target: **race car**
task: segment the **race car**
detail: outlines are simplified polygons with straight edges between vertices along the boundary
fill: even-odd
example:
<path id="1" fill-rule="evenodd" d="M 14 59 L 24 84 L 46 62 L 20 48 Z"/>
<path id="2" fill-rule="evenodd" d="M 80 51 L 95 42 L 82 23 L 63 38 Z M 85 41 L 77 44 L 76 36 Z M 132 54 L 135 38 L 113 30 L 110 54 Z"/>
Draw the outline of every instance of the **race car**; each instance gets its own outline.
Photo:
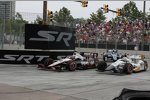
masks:
<path id="1" fill-rule="evenodd" d="M 119 59 L 115 62 L 107 66 L 107 63 L 103 61 L 100 62 L 97 67 L 98 71 L 104 72 L 105 71 L 112 71 L 116 73 L 120 73 L 131 74 L 132 72 L 136 72 L 145 71 L 148 69 L 148 65 L 147 60 L 146 62 L 144 58 L 146 57 L 143 55 L 139 55 L 135 54 L 137 55 L 133 55 L 126 57 L 121 58 L 123 59 Z"/>
<path id="2" fill-rule="evenodd" d="M 103 61 L 107 61 L 111 60 L 115 62 L 116 61 L 121 58 L 122 55 L 118 53 L 118 50 L 113 49 L 109 49 L 104 53 L 103 54 Z"/>
<path id="3" fill-rule="evenodd" d="M 95 66 L 95 62 L 94 59 L 89 58 L 91 57 L 87 58 L 86 57 L 81 55 L 81 54 L 77 52 L 73 52 L 75 53 L 71 56 L 67 56 L 66 58 L 59 59 L 61 60 L 56 60 L 54 61 L 53 59 L 49 58 L 45 60 L 43 64 L 38 64 L 38 69 L 53 69 L 57 71 L 67 70 L 71 71 L 75 71 L 77 69 L 82 69 L 93 68 L 97 67 Z M 92 52 L 91 54 L 93 54 Z"/>
<path id="4" fill-rule="evenodd" d="M 80 52 L 80 53 L 83 58 L 82 60 L 80 59 L 76 59 L 77 67 L 77 69 L 85 70 L 86 69 L 96 68 L 96 66 L 98 62 L 98 53 L 84 52 Z"/>

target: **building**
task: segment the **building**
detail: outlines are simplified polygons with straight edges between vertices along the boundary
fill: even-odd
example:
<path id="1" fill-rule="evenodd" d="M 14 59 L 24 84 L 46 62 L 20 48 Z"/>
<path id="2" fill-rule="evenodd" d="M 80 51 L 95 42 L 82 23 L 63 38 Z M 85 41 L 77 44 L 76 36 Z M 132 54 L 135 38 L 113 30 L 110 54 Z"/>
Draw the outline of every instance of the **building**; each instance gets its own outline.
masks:
<path id="1" fill-rule="evenodd" d="M 10 19 L 15 18 L 15 1 L 0 1 L 0 18 L 2 19 L 6 18 L 4 19 Z"/>

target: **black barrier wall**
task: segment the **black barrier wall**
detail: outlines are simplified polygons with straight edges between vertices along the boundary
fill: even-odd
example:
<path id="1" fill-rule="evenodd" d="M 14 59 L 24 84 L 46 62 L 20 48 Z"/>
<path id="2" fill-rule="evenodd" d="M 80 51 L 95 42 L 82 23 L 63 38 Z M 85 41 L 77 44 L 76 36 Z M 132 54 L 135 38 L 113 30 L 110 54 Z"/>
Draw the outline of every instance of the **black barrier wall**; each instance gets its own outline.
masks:
<path id="1" fill-rule="evenodd" d="M 97 47 L 96 44 L 94 44 L 80 43 L 81 44 L 76 43 L 75 45 L 76 47 L 87 48 L 93 48 L 106 49 L 113 49 L 126 50 L 134 50 L 135 46 L 137 46 L 137 45 L 128 45 L 130 44 L 126 45 L 124 44 L 120 44 L 114 45 L 116 44 L 112 44 L 106 43 L 108 44 L 104 43 L 101 43 L 97 44 Z M 143 45 L 143 49 L 141 43 L 139 46 L 138 44 L 138 48 L 139 50 L 144 51 L 150 51 L 150 45 Z"/>
<path id="2" fill-rule="evenodd" d="M 26 24 L 25 27 L 25 49 L 35 49 L 52 50 L 75 50 L 75 38 L 74 33 L 75 35 L 75 29 L 73 28 L 61 27 L 49 25 L 45 25 L 31 24 Z"/>
<path id="3" fill-rule="evenodd" d="M 66 51 L 68 52 L 62 51 L 37 51 L 21 50 L 0 50 L 0 64 L 36 64 L 41 63 L 46 59 L 49 57 L 53 59 L 57 59 L 63 56 L 72 55 L 73 53 L 73 51 Z"/>

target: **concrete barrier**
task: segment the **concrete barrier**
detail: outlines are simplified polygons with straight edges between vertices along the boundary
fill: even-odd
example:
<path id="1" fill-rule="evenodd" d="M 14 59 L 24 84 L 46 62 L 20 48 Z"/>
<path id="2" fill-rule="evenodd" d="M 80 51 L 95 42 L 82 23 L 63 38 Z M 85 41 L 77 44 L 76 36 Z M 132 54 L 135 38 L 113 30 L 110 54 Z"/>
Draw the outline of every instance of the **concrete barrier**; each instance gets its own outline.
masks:
<path id="1" fill-rule="evenodd" d="M 123 54 L 126 53 L 130 55 L 133 54 L 144 54 L 147 59 L 150 59 L 150 51 L 142 51 L 128 50 L 119 50 L 118 49 L 119 53 Z M 76 51 L 83 52 L 93 52 L 98 53 L 100 58 L 101 58 L 103 53 L 106 52 L 106 49 L 101 49 L 87 48 L 76 48 Z"/>
<path id="2" fill-rule="evenodd" d="M 81 52 L 94 52 L 99 54 L 99 57 L 103 57 L 100 55 L 103 54 L 106 50 L 107 49 L 102 49 L 88 48 L 80 48 L 76 47 L 75 50 Z M 138 51 L 132 50 L 119 50 L 119 53 L 123 53 L 122 54 L 126 53 L 130 55 L 133 54 L 144 54 L 147 59 L 150 59 L 150 51 L 140 51 L 136 50 Z M 23 50 L 24 49 L 24 45 L 13 45 L 15 44 L 11 45 L 13 44 L 10 45 L 6 44 L 5 46 L 4 44 L 4 49 L 9 50 L 7 49 L 12 50 Z"/>

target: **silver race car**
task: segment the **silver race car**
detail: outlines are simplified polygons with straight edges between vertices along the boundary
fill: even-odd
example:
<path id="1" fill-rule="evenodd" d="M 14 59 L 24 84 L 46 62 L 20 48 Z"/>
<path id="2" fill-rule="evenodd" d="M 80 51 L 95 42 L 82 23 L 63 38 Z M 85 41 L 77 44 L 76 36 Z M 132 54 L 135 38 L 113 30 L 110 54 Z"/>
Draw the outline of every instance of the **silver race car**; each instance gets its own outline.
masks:
<path id="1" fill-rule="evenodd" d="M 131 55 L 131 56 L 120 58 L 122 59 L 119 59 L 115 62 L 109 65 L 107 65 L 107 63 L 103 61 L 99 62 L 99 63 L 97 67 L 98 71 L 103 71 L 101 72 L 108 71 L 112 71 L 116 73 L 120 73 L 131 74 L 133 72 L 146 71 L 148 68 L 148 64 L 146 60 L 145 62 L 145 56 L 143 55 Z"/>
<path id="2" fill-rule="evenodd" d="M 104 53 L 103 54 L 103 61 L 107 61 L 111 60 L 115 62 L 116 61 L 121 58 L 122 55 L 117 52 L 119 51 L 114 49 L 110 49 L 108 50 Z"/>

